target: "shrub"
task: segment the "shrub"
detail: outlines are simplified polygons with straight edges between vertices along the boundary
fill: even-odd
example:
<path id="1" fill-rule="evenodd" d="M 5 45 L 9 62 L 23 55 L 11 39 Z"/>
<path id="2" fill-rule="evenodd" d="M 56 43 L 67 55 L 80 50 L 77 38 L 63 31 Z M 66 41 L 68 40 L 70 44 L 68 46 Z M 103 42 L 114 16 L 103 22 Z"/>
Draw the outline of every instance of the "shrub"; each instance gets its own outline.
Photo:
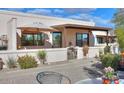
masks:
<path id="1" fill-rule="evenodd" d="M 104 54 L 110 53 L 110 46 L 106 46 L 104 49 Z"/>
<path id="2" fill-rule="evenodd" d="M 103 54 L 103 51 L 101 50 L 99 50 L 99 56 L 100 60 Z"/>
<path id="3" fill-rule="evenodd" d="M 114 55 L 108 53 L 104 55 L 102 55 L 101 60 L 104 67 L 109 67 L 110 65 L 110 68 L 114 57 L 112 56 Z"/>
<path id="4" fill-rule="evenodd" d="M 42 50 L 43 51 L 38 51 L 38 55 L 37 53 L 39 59 L 41 60 L 39 61 L 43 61 L 43 64 L 46 59 L 46 55 L 47 55 L 46 51 Z"/>
<path id="5" fill-rule="evenodd" d="M 7 64 L 8 67 L 11 68 L 16 68 L 17 67 L 17 63 L 16 59 L 15 59 L 12 57 L 8 57 Z"/>
<path id="6" fill-rule="evenodd" d="M 116 71 L 118 67 L 118 63 L 119 64 L 121 58 L 120 55 L 107 53 L 107 54 L 102 55 L 101 60 L 102 63 L 104 67 L 109 67 L 109 66 L 115 69 Z"/>
<path id="7" fill-rule="evenodd" d="M 19 64 L 21 68 L 21 69 L 25 69 L 30 68 L 37 67 L 37 62 L 34 57 L 27 55 L 19 57 L 17 61 Z"/>
<path id="8" fill-rule="evenodd" d="M 115 70 L 117 70 L 119 63 L 121 60 L 121 55 L 115 54 L 114 57 L 113 61 L 112 66 Z"/>

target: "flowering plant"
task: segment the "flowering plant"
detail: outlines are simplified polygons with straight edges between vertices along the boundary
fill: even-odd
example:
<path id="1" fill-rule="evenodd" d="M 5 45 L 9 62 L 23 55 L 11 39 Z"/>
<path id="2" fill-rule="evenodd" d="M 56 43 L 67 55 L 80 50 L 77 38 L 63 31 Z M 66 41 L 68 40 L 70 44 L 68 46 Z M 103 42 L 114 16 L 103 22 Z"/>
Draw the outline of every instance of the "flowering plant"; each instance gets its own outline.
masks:
<path id="1" fill-rule="evenodd" d="M 104 69 L 105 74 L 102 78 L 103 82 L 103 84 L 119 84 L 119 77 L 118 79 L 117 75 L 115 75 L 114 69 L 110 67 L 108 67 Z"/>
<path id="2" fill-rule="evenodd" d="M 105 70 L 105 77 L 109 79 L 113 79 L 115 77 L 114 73 L 115 75 L 114 69 L 110 67 L 105 68 L 107 67 L 105 67 L 104 72 Z"/>

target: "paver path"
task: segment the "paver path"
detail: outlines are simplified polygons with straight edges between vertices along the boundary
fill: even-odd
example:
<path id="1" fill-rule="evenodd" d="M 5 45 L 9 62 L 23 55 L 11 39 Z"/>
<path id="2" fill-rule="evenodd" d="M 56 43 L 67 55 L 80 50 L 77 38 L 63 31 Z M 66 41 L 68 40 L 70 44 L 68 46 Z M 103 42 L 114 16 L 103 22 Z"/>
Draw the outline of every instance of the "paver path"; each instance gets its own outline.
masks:
<path id="1" fill-rule="evenodd" d="M 36 77 L 37 73 L 41 72 L 42 71 L 53 71 L 58 72 L 67 76 L 71 79 L 72 83 L 74 83 L 80 80 L 88 78 L 87 72 L 83 70 L 83 66 L 89 66 L 93 63 L 91 61 L 95 59 L 88 59 L 90 60 L 85 59 L 81 59 L 79 60 L 72 60 L 61 64 L 47 65 L 42 66 L 35 68 L 28 69 L 24 70 L 17 70 L 5 71 L 7 70 L 0 71 L 0 84 L 37 84 Z"/>

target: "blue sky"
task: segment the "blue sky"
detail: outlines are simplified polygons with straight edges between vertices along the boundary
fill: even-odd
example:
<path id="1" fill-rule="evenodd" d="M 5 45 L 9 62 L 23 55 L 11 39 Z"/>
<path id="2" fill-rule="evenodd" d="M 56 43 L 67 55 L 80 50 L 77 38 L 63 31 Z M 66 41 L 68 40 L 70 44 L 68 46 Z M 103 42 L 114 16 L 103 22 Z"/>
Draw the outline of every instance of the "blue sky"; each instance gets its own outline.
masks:
<path id="1" fill-rule="evenodd" d="M 0 10 L 18 11 L 21 12 L 30 13 L 42 15 L 52 16 L 66 18 L 81 20 L 91 21 L 95 22 L 97 26 L 113 27 L 114 27 L 114 24 L 112 23 L 111 22 L 112 19 L 114 14 L 115 13 L 117 9 L 113 8 L 3 8 L 1 9 L 0 7 Z"/>

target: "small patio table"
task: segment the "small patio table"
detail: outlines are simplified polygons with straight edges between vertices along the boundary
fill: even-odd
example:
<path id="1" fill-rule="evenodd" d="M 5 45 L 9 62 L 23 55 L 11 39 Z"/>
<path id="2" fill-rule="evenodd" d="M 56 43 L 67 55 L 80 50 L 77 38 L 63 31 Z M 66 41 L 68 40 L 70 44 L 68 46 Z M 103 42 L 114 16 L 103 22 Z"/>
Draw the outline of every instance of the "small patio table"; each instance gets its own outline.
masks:
<path id="1" fill-rule="evenodd" d="M 92 79 L 87 79 L 81 80 L 75 83 L 76 84 L 102 84 L 102 79 L 100 78 L 96 78 Z M 119 81 L 120 83 L 118 84 L 124 84 L 124 79 L 119 79 Z"/>

